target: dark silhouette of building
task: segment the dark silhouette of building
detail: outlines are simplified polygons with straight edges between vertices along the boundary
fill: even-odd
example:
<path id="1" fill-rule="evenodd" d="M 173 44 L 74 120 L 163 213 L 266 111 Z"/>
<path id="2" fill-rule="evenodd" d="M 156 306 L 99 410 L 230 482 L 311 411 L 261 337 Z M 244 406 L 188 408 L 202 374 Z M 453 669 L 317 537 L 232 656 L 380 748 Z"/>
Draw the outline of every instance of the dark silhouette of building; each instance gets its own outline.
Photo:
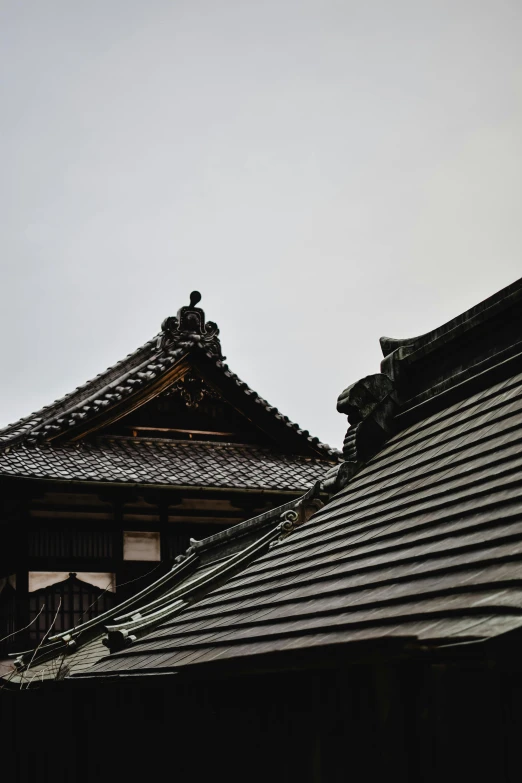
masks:
<path id="1" fill-rule="evenodd" d="M 5 685 L 13 775 L 58 780 L 138 780 L 165 768 L 181 780 L 329 781 L 514 781 L 520 778 L 519 745 L 522 709 L 520 641 L 522 630 L 522 280 L 439 328 L 411 340 L 382 339 L 382 372 L 359 380 L 341 394 L 337 407 L 349 420 L 342 461 L 297 498 L 189 548 L 152 594 L 136 595 L 120 614 L 111 611 L 93 627 L 78 628 L 19 660 L 17 673 Z M 31 733 L 29 725 L 40 726 L 51 716 L 53 730 Z M 51 741 L 56 724 L 61 726 L 59 753 Z M 62 715 L 75 715 L 64 730 Z M 43 667 L 55 666 L 49 677 Z"/>

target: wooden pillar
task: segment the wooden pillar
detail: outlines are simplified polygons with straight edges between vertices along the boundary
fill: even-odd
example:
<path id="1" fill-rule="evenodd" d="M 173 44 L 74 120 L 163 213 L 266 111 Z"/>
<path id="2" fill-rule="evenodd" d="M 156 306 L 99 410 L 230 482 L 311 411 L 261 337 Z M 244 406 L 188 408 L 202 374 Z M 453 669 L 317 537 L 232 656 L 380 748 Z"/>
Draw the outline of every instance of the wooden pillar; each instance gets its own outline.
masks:
<path id="1" fill-rule="evenodd" d="M 125 501 L 125 497 L 115 489 L 109 490 L 99 495 L 100 500 L 110 505 L 112 512 L 112 520 L 110 524 L 110 528 L 112 536 L 112 549 L 110 571 L 115 575 L 116 599 L 118 602 L 122 597 L 119 593 L 119 586 L 122 580 L 123 560 L 123 516 Z"/>
<path id="2" fill-rule="evenodd" d="M 123 568 L 123 532 L 124 500 L 120 496 L 112 497 L 113 521 L 112 544 L 112 571 L 115 576 L 116 600 L 118 602 L 124 598 L 121 591 L 120 586 L 124 580 L 122 580 Z"/>
<path id="3" fill-rule="evenodd" d="M 12 649 L 26 649 L 30 646 L 30 628 L 28 628 L 30 620 L 29 611 L 29 563 L 28 532 L 30 515 L 28 502 L 23 502 L 20 507 L 17 515 L 15 541 L 15 557 L 14 561 L 16 578 L 16 598 L 15 625 L 16 635 L 12 637 L 8 646 Z"/>
<path id="4" fill-rule="evenodd" d="M 120 498 L 116 498 L 112 500 L 113 516 L 113 560 L 116 567 L 120 567 L 123 560 L 123 523 L 124 501 Z"/>
<path id="5" fill-rule="evenodd" d="M 164 563 L 170 560 L 170 551 L 168 531 L 168 514 L 169 504 L 167 499 L 163 498 L 158 502 L 159 520 L 160 544 L 160 560 Z"/>
<path id="6" fill-rule="evenodd" d="M 156 507 L 158 512 L 158 525 L 157 529 L 160 535 L 160 560 L 167 565 L 171 559 L 171 550 L 169 538 L 169 531 L 171 527 L 169 524 L 169 507 L 180 503 L 182 499 L 179 493 L 171 491 L 151 490 L 147 490 L 142 493 L 143 499 L 148 503 Z"/>

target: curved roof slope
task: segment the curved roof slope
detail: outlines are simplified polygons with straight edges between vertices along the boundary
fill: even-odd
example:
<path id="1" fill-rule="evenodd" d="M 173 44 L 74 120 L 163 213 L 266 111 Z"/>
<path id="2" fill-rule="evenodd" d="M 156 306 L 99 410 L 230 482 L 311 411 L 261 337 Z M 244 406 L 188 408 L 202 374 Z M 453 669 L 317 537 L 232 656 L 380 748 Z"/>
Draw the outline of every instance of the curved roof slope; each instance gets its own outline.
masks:
<path id="1" fill-rule="evenodd" d="M 67 419 L 77 410 L 81 411 L 82 407 L 93 394 L 100 395 L 100 400 L 110 403 L 107 396 L 112 386 L 119 385 L 124 377 L 136 370 L 146 361 L 150 359 L 161 335 L 158 335 L 122 360 L 79 387 L 45 407 L 15 422 L 0 429 L 0 446 L 30 440 L 33 435 L 52 422 L 60 415 Z"/>
<path id="2" fill-rule="evenodd" d="M 435 645 L 488 639 L 522 626 L 522 357 L 517 352 L 504 362 L 505 325 L 502 320 L 493 342 L 501 362 L 492 368 L 490 347 L 487 372 L 479 361 L 476 376 L 461 383 L 462 355 L 452 354 L 456 399 L 441 391 L 436 405 L 408 419 L 404 406 L 394 418 L 407 422 L 331 501 L 292 535 L 274 546 L 246 569 L 206 596 L 198 605 L 164 622 L 137 643 L 100 661 L 83 676 L 103 676 L 180 670 L 186 667 L 253 657 L 258 662 L 260 655 L 365 641 L 399 638 Z M 482 350 L 484 343 L 474 337 L 467 345 Z"/>

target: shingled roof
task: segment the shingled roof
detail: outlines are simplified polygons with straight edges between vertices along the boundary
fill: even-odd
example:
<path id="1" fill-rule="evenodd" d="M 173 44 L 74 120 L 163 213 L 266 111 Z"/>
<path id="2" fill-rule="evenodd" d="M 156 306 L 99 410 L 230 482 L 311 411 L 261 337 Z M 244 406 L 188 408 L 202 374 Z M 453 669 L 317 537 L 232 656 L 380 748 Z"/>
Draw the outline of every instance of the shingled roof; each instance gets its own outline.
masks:
<path id="1" fill-rule="evenodd" d="M 100 438 L 96 440 L 56 447 L 21 444 L 16 448 L 0 455 L 0 472 L 5 476 L 37 478 L 79 482 L 99 481 L 103 482 L 136 483 L 142 485 L 173 485 L 187 487 L 211 487 L 243 489 L 305 491 L 331 468 L 331 463 L 322 460 L 284 454 L 254 446 L 228 443 L 178 441 L 157 439 L 153 440 L 126 438 Z"/>
<path id="2" fill-rule="evenodd" d="M 522 325 L 519 316 L 522 280 L 441 329 L 410 341 L 386 341 L 383 374 L 350 387 L 341 397 L 340 406 L 349 412 L 351 425 L 345 451 L 350 460 L 339 467 L 346 485 L 309 521 L 259 555 L 255 561 L 204 596 L 196 605 L 164 617 L 148 634 L 102 660 L 80 676 L 106 676 L 191 670 L 206 664 L 244 661 L 308 650 L 397 637 L 409 645 L 446 645 L 458 642 L 482 642 L 522 626 Z"/>
<path id="3" fill-rule="evenodd" d="M 62 480 L 90 480 L 218 486 L 267 487 L 285 488 L 301 491 L 339 459 L 339 452 L 323 443 L 283 415 L 230 370 L 223 357 L 216 324 L 205 321 L 204 311 L 197 307 L 201 295 L 193 291 L 190 305 L 180 309 L 177 316 L 163 321 L 161 333 L 123 360 L 73 392 L 30 416 L 0 430 L 0 475 L 51 478 Z M 94 436 L 115 421 L 137 409 L 167 390 L 194 367 L 243 415 L 265 434 L 275 448 L 242 448 L 199 444 L 190 453 L 186 444 L 164 443 L 161 438 L 152 438 L 131 444 L 127 440 Z M 80 444 L 79 451 L 72 444 Z"/>

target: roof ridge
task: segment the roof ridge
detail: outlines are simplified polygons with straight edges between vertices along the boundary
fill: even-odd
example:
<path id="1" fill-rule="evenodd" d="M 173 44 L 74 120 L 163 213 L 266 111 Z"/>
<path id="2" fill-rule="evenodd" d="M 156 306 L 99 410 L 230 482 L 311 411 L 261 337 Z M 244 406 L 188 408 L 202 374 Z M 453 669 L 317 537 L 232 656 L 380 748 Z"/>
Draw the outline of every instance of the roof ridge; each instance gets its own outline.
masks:
<path id="1" fill-rule="evenodd" d="M 82 434 L 81 427 L 101 413 L 109 411 L 152 383 L 156 383 L 192 351 L 198 352 L 219 371 L 220 375 L 273 418 L 293 431 L 310 448 L 330 459 L 340 458 L 340 452 L 311 435 L 269 403 L 230 370 L 221 351 L 218 326 L 212 321 L 206 322 L 204 311 L 192 304 L 201 298 L 197 291 L 192 293 L 190 306 L 180 308 L 177 317 L 170 317 L 164 320 L 160 334 L 90 381 L 51 404 L 0 431 L 0 448 L 19 442 L 31 444 L 49 443 L 58 437 L 66 437 L 69 432 Z"/>
<path id="2" fill-rule="evenodd" d="M 507 308 L 515 301 L 522 298 L 522 277 L 484 300 L 439 326 L 423 334 L 410 338 L 396 338 L 380 337 L 381 349 L 385 358 L 398 348 L 408 349 L 412 352 L 442 338 L 446 340 L 449 334 L 460 327 L 468 327 L 476 322 L 486 320 L 498 312 Z"/>

